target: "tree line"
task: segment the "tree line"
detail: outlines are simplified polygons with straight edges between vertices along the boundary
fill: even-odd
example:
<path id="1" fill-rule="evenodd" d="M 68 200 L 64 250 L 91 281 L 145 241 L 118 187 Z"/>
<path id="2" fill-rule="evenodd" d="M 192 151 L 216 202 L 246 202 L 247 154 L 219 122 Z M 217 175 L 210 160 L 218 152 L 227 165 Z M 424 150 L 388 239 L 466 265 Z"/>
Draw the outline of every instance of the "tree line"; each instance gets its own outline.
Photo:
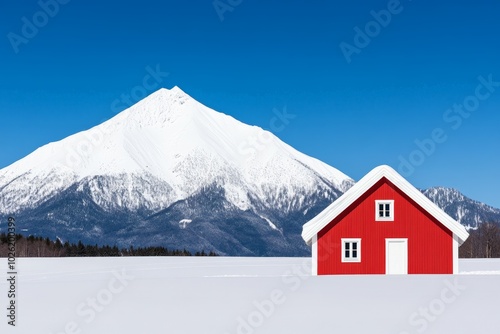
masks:
<path id="1" fill-rule="evenodd" d="M 47 238 L 32 236 L 25 237 L 20 234 L 16 234 L 16 257 L 103 257 L 128 256 L 218 256 L 215 252 L 211 251 L 207 253 L 204 250 L 193 253 L 185 249 L 180 250 L 170 249 L 161 246 L 141 247 L 118 248 L 117 246 L 111 246 L 85 245 L 80 240 L 77 244 L 66 242 L 62 243 L 59 239 L 53 241 Z M 459 247 L 459 258 L 500 258 L 500 225 L 495 223 L 481 223 L 477 229 L 469 231 L 470 237 Z M 8 257 L 8 235 L 4 232 L 0 234 L 0 257 Z"/>
<path id="2" fill-rule="evenodd" d="M 162 246 L 140 247 L 136 248 L 132 247 L 119 249 L 116 245 L 112 246 L 105 245 L 101 246 L 95 245 L 85 245 L 80 240 L 77 244 L 66 242 L 62 243 L 59 239 L 53 241 L 47 238 L 32 236 L 25 237 L 20 234 L 16 234 L 16 257 L 104 257 L 127 256 L 218 256 L 215 252 L 211 251 L 207 253 L 204 250 L 193 253 L 185 249 L 181 250 L 168 249 Z M 0 257 L 8 257 L 8 235 L 5 233 L 0 233 Z"/>
<path id="3" fill-rule="evenodd" d="M 477 229 L 473 230 L 469 230 L 469 238 L 459 247 L 459 258 L 500 258 L 500 225 L 495 223 L 481 223 Z"/>

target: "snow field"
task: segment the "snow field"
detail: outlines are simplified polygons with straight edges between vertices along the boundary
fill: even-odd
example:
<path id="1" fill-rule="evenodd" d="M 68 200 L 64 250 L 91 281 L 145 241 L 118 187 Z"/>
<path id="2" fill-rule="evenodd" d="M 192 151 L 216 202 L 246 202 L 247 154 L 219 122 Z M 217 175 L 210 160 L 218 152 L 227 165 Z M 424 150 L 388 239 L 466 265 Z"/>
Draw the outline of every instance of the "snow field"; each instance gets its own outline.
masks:
<path id="1" fill-rule="evenodd" d="M 0 325 L 1 333 L 39 333 L 43 334 L 104 333 L 217 333 L 221 334 L 280 333 L 463 333 L 469 332 L 497 333 L 500 325 L 498 314 L 500 260 L 461 260 L 461 272 L 468 275 L 430 275 L 390 276 L 378 275 L 313 277 L 309 275 L 310 258 L 250 258 L 135 257 L 131 258 L 64 258 L 18 259 L 17 327 L 8 326 L 5 314 Z M 6 270 L 2 270 L 0 277 L 1 304 L 6 305 Z M 0 268 L 7 268 L 6 259 L 1 259 Z M 471 275 L 480 271 L 489 275 Z"/>

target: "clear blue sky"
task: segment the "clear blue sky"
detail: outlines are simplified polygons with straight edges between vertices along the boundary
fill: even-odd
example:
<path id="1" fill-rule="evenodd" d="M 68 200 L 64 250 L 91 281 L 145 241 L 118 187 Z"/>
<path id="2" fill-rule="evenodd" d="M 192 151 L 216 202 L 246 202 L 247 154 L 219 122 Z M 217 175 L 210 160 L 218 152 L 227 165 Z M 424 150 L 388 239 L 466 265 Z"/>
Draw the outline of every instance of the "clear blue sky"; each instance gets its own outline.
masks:
<path id="1" fill-rule="evenodd" d="M 444 186 L 457 188 L 470 197 L 500 208 L 500 84 L 485 87 L 478 78 L 500 82 L 500 4 L 487 0 L 461 1 L 402 0 L 399 4 L 393 1 L 319 1 L 220 0 L 218 14 L 212 0 L 196 1 L 183 0 L 106 2 L 72 0 L 55 8 L 52 0 L 47 0 L 52 17 L 45 14 L 37 1 L 10 1 L 1 3 L 0 84 L 0 168 L 7 166 L 43 145 L 95 125 L 115 115 L 113 101 L 141 86 L 150 65 L 170 74 L 157 84 L 167 88 L 177 85 L 200 102 L 247 123 L 270 129 L 274 108 L 296 115 L 283 129 L 274 129 L 275 134 L 294 147 L 335 167 L 357 180 L 378 164 L 388 164 L 402 172 L 401 158 L 408 160 L 404 176 L 417 187 Z M 460 112 L 448 109 L 465 103 L 468 107 Z M 372 11 L 378 13 L 383 24 L 375 23 Z M 426 144 L 424 149 L 417 147 L 416 139 Z M 26 22 L 38 24 L 37 32 Z M 367 30 L 370 36 L 355 36 Z"/>

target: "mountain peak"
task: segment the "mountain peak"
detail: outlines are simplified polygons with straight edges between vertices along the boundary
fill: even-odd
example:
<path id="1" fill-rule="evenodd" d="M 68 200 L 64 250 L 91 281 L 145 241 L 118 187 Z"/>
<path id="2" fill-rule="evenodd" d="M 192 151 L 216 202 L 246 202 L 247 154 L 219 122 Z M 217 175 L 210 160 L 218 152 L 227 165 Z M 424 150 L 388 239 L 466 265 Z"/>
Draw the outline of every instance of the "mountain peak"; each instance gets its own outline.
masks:
<path id="1" fill-rule="evenodd" d="M 163 128 L 180 118 L 184 118 L 187 123 L 192 115 L 192 111 L 197 107 L 193 107 L 198 103 L 192 98 L 178 87 L 174 85 L 173 89 L 161 88 L 141 100 L 135 104 L 124 110 L 114 117 L 110 119 L 107 123 L 114 128 L 120 128 L 133 129 L 149 127 L 159 128 Z M 102 126 L 107 126 L 101 123 Z"/>
<path id="2" fill-rule="evenodd" d="M 170 89 L 164 87 L 160 88 L 149 95 L 142 100 L 147 100 L 147 99 L 159 97 L 161 96 L 171 98 L 177 96 L 184 96 L 182 95 L 188 96 L 181 88 L 175 85 Z"/>
<path id="3" fill-rule="evenodd" d="M 0 218 L 15 213 L 30 233 L 38 235 L 54 235 L 92 242 L 144 246 L 162 243 L 175 248 L 213 249 L 221 254 L 286 256 L 307 254 L 308 250 L 300 235 L 301 227 L 352 185 L 353 180 L 333 167 L 299 152 L 269 132 L 255 126 L 251 126 L 203 105 L 176 86 L 170 89 L 161 88 L 107 121 L 88 130 L 77 133 L 58 142 L 48 144 L 0 171 Z M 500 216 L 500 211 L 456 196 L 444 188 L 427 190 L 428 196 L 464 225 L 476 226 L 478 221 L 491 221 Z"/>
<path id="4" fill-rule="evenodd" d="M 58 142 L 46 145 L 12 165 L 0 171 L 0 211 L 31 207 L 77 182 L 88 182 L 97 178 L 115 180 L 106 185 L 90 182 L 93 194 L 104 192 L 113 198 L 120 187 L 135 189 L 135 182 L 150 184 L 161 184 L 164 189 L 170 189 L 168 199 L 158 200 L 159 194 L 152 190 L 147 199 L 135 200 L 132 189 L 127 195 L 130 199 L 118 198 L 113 200 L 132 210 L 142 207 L 157 208 L 166 207 L 174 200 L 184 199 L 203 188 L 216 184 L 224 188 L 231 203 L 245 208 L 250 205 L 250 196 L 263 199 L 272 191 L 275 199 L 266 202 L 280 201 L 280 205 L 288 205 L 299 191 L 312 192 L 335 189 L 341 191 L 345 183 L 353 182 L 350 178 L 336 169 L 297 151 L 270 133 L 258 127 L 245 124 L 233 118 L 203 105 L 184 92 L 176 85 L 172 89 L 161 88 L 102 124 L 68 137 Z M 20 195 L 16 200 L 2 203 L 1 197 L 10 189 Z M 31 187 L 47 187 L 45 192 L 33 191 Z M 94 196 L 96 204 L 105 201 Z M 58 183 L 46 182 L 50 177 Z M 138 193 L 144 194 L 145 190 L 141 189 Z M 19 206 L 14 208 L 13 201 Z"/>
<path id="5" fill-rule="evenodd" d="M 169 90 L 172 92 L 176 92 L 174 93 L 180 92 L 185 94 L 185 93 L 181 88 L 176 85 Z"/>

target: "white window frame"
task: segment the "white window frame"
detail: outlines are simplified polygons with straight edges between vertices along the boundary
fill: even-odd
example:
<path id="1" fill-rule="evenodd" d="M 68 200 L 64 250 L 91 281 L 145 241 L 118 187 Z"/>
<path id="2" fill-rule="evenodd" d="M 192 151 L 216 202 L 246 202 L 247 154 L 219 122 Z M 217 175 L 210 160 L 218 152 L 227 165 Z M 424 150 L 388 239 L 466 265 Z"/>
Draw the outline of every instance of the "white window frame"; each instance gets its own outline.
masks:
<path id="1" fill-rule="evenodd" d="M 342 247 L 341 262 L 357 263 L 361 262 L 361 238 L 343 238 L 341 240 Z M 346 246 L 347 243 L 354 244 L 352 243 L 357 243 L 357 256 L 356 258 L 348 257 L 345 256 Z M 352 246 L 350 249 L 350 255 L 352 255 Z"/>
<path id="2" fill-rule="evenodd" d="M 375 220 L 378 221 L 394 221 L 394 200 L 376 200 L 375 203 Z M 390 216 L 388 217 L 380 217 L 379 214 L 379 205 L 382 205 L 380 204 L 384 205 L 389 204 L 390 206 Z"/>

